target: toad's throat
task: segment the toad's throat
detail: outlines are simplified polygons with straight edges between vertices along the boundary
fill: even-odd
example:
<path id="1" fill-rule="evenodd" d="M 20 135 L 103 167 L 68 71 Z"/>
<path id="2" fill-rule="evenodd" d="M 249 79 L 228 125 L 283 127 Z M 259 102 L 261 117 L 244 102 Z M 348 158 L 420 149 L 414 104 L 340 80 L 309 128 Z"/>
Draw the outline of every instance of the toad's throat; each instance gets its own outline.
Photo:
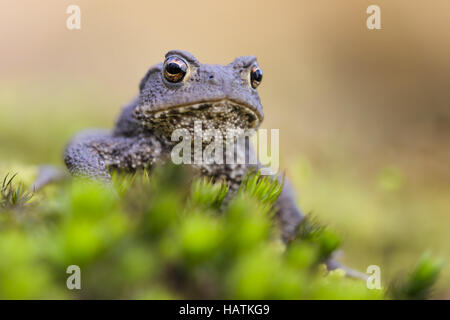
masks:
<path id="1" fill-rule="evenodd" d="M 194 130 L 194 126 L 200 122 L 203 130 L 212 129 L 218 130 L 224 133 L 231 129 L 256 129 L 261 121 L 255 112 L 247 106 L 228 100 L 223 100 L 214 102 L 202 102 L 188 105 L 176 106 L 168 108 L 164 110 L 152 110 L 143 106 L 137 108 L 135 112 L 136 117 L 145 127 L 158 131 L 163 135 L 170 136 L 175 129 L 186 129 L 191 132 Z"/>

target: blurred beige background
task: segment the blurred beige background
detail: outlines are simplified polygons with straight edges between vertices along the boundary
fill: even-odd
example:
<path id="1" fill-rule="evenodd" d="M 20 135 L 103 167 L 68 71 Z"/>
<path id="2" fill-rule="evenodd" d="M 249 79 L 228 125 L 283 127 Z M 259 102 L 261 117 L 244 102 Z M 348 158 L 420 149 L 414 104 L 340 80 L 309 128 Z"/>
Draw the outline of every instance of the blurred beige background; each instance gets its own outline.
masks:
<path id="1" fill-rule="evenodd" d="M 149 66 L 161 60 L 166 51 L 176 48 L 192 51 L 203 63 L 227 63 L 238 55 L 256 54 L 264 71 L 264 81 L 260 91 L 266 114 L 266 127 L 282 128 L 282 147 L 289 155 L 304 151 L 316 152 L 323 147 L 340 149 L 342 143 L 353 156 L 372 162 L 381 156 L 403 161 L 418 171 L 425 162 L 430 170 L 447 171 L 448 165 L 435 156 L 448 156 L 449 148 L 441 148 L 450 136 L 450 97 L 448 91 L 450 64 L 450 4 L 447 0 L 428 1 L 277 1 L 271 2 L 251 1 L 191 1 L 187 2 L 145 1 L 109 1 L 65 0 L 28 1 L 1 0 L 0 39 L 2 46 L 0 64 L 0 83 L 3 88 L 18 85 L 24 89 L 19 94 L 34 98 L 16 111 L 27 114 L 41 94 L 58 94 L 76 84 L 83 90 L 114 96 L 110 105 L 92 104 L 86 111 L 86 119 L 91 113 L 101 112 L 108 121 L 114 118 L 120 106 L 136 94 L 138 82 Z M 382 30 L 369 31 L 365 26 L 367 6 L 374 3 L 381 6 Z M 71 4 L 79 4 L 82 14 L 82 30 L 66 30 L 66 7 Z M 70 117 L 73 111 L 56 104 L 54 108 Z M 85 105 L 76 106 L 84 111 Z"/>
<path id="2" fill-rule="evenodd" d="M 259 90 L 266 114 L 265 128 L 280 128 L 282 162 L 303 192 L 302 205 L 307 212 L 314 212 L 342 232 L 348 260 L 362 268 L 375 262 L 385 266 L 390 273 L 409 265 L 425 250 L 429 249 L 438 256 L 450 257 L 449 238 L 446 229 L 450 220 L 450 144 L 450 2 L 446 0 L 388 0 L 246 1 L 184 1 L 52 0 L 2 0 L 0 6 L 0 161 L 33 164 L 51 162 L 60 164 L 64 143 L 77 130 L 91 126 L 111 127 L 121 107 L 137 94 L 137 85 L 149 66 L 162 60 L 169 49 L 187 49 L 204 63 L 228 63 L 239 55 L 257 55 L 265 76 Z M 382 30 L 369 31 L 366 27 L 366 7 L 377 3 L 381 8 Z M 81 7 L 81 30 L 66 29 L 66 9 L 71 3 Z M 443 277 L 450 283 L 449 273 L 447 268 Z"/>

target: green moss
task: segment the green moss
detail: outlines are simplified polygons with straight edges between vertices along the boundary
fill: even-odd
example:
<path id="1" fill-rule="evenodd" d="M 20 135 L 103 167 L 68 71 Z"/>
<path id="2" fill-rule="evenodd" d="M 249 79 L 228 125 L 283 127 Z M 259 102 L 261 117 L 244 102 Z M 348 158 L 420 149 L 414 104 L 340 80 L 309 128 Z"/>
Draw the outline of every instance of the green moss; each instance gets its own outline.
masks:
<path id="1" fill-rule="evenodd" d="M 226 185 L 196 178 L 180 167 L 170 166 L 157 169 L 150 177 L 146 171 L 133 176 L 114 176 L 115 189 L 79 180 L 60 186 L 31 206 L 3 206 L 0 210 L 0 253 L 0 298 L 59 298 L 82 299 L 86 298 L 185 299 L 225 299 L 229 298 L 250 299 L 377 299 L 387 297 L 383 291 L 369 290 L 364 282 L 347 278 L 339 270 L 328 274 L 323 270 L 322 263 L 339 247 L 340 239 L 332 232 L 307 218 L 298 230 L 297 238 L 285 245 L 280 242 L 280 233 L 274 219 L 274 205 L 283 185 L 254 173 L 248 176 L 234 197 L 230 197 Z M 425 297 L 424 293 L 435 281 L 438 269 L 431 263 L 422 263 L 412 275 L 407 287 L 408 297 Z M 82 289 L 70 291 L 66 287 L 66 270 L 69 265 L 80 265 Z"/>

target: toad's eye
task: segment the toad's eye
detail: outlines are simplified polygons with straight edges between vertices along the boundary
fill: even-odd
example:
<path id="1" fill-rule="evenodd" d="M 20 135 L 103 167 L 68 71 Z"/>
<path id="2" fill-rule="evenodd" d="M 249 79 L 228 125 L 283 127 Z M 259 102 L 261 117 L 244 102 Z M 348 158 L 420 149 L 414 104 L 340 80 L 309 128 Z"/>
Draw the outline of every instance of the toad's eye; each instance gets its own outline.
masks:
<path id="1" fill-rule="evenodd" d="M 251 68 L 250 75 L 250 82 L 252 87 L 256 89 L 261 82 L 262 80 L 263 75 L 262 71 L 259 66 L 255 65 Z"/>
<path id="2" fill-rule="evenodd" d="M 164 75 L 167 81 L 174 83 L 180 82 L 184 77 L 186 74 L 188 67 L 186 62 L 180 58 L 176 57 L 168 57 L 164 63 L 163 71 Z"/>

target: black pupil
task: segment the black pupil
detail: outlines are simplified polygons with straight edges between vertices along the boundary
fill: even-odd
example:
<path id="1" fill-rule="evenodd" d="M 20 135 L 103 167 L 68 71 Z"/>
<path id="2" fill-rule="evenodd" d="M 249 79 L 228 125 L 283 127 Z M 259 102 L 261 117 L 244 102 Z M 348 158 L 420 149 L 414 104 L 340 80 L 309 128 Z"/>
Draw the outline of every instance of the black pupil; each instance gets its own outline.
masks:
<path id="1" fill-rule="evenodd" d="M 261 82 L 262 78 L 262 73 L 261 69 L 257 68 L 259 69 L 253 70 L 253 72 L 251 74 L 251 80 L 254 81 Z"/>
<path id="2" fill-rule="evenodd" d="M 166 71 L 170 74 L 177 74 L 182 73 L 184 72 L 178 63 L 173 62 L 169 62 L 166 67 Z"/>

